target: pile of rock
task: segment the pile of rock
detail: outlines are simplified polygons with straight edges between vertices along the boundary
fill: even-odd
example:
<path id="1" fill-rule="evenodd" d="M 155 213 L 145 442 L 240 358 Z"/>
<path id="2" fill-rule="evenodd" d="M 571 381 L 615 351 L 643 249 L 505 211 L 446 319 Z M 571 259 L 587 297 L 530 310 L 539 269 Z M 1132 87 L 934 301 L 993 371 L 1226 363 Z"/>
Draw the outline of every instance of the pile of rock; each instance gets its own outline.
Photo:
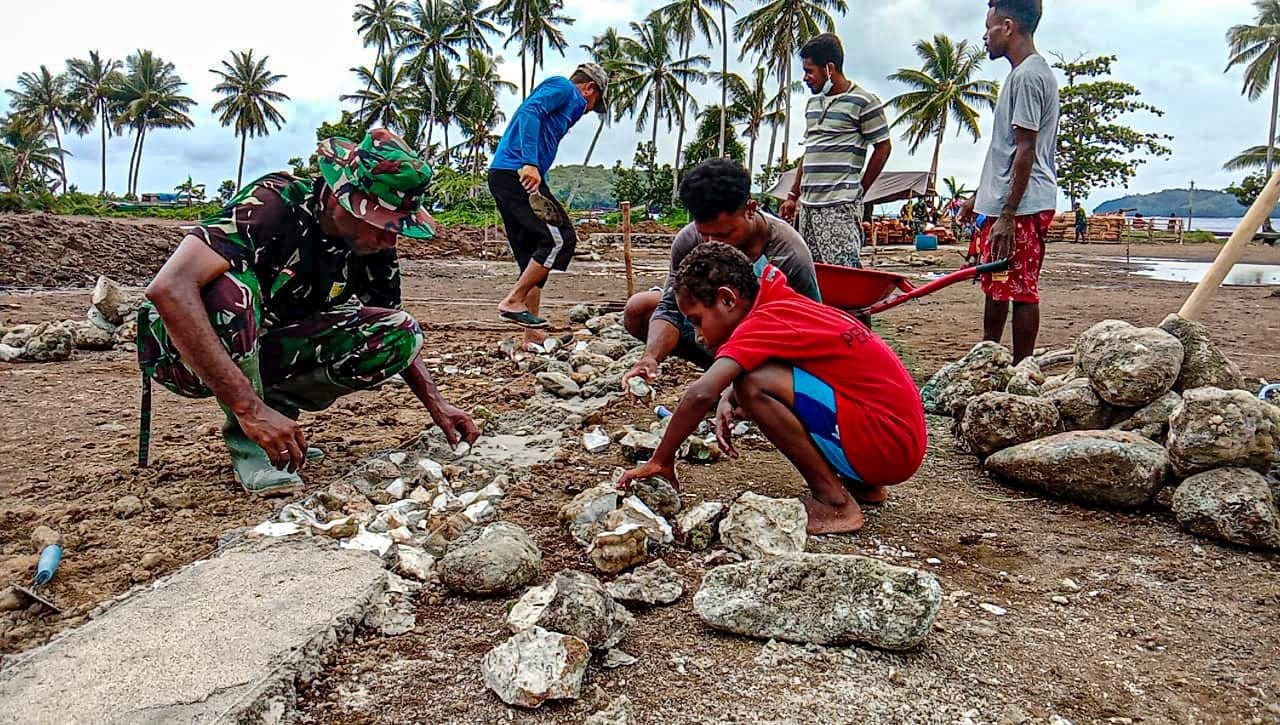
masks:
<path id="1" fill-rule="evenodd" d="M 513 340 L 502 340 L 498 349 L 499 356 L 513 359 L 522 371 L 535 375 L 542 388 L 552 395 L 564 399 L 591 399 L 620 394 L 622 377 L 643 355 L 643 343 L 633 338 L 620 323 L 620 315 L 616 313 L 601 315 L 599 308 L 581 304 L 570 311 L 571 321 L 585 325 L 573 334 L 548 338 L 544 344 L 520 351 Z"/>
<path id="2" fill-rule="evenodd" d="M 993 343 L 981 343 L 962 359 L 941 369 L 921 391 L 928 412 L 955 417 L 961 439 L 994 475 L 1017 484 L 1092 505 L 1132 508 L 1150 504 L 1168 483 L 1178 484 L 1171 501 L 1179 525 L 1193 533 L 1246 546 L 1280 548 L 1279 484 L 1265 476 L 1280 462 L 1280 409 L 1243 389 L 1241 370 L 1214 345 L 1204 325 L 1172 315 L 1155 328 L 1138 328 L 1119 320 L 1103 321 L 1083 334 L 1075 344 L 1073 368 L 1063 376 L 1046 377 L 1034 358 L 1013 366 L 1009 351 Z"/>
<path id="3" fill-rule="evenodd" d="M 130 293 L 105 276 L 99 278 L 92 292 L 86 319 L 16 325 L 0 331 L 0 362 L 54 362 L 68 359 L 73 350 L 103 350 L 118 349 L 130 352 L 134 351 L 137 332 L 136 313 L 141 300 L 140 296 Z"/>

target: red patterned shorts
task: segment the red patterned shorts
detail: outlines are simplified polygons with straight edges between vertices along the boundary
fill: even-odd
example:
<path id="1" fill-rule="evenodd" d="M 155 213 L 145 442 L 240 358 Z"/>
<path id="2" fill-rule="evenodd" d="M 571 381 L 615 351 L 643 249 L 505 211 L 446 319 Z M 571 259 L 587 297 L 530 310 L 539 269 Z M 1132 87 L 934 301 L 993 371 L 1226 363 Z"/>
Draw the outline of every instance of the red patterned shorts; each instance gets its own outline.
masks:
<path id="1" fill-rule="evenodd" d="M 996 301 L 1035 304 L 1040 302 L 1039 281 L 1045 250 L 1045 239 L 1056 214 L 1055 210 L 1015 217 L 1015 243 L 1007 273 L 982 276 L 982 288 L 985 295 Z M 976 242 L 983 261 L 989 258 L 989 235 L 997 219 L 989 218 L 977 234 Z"/>

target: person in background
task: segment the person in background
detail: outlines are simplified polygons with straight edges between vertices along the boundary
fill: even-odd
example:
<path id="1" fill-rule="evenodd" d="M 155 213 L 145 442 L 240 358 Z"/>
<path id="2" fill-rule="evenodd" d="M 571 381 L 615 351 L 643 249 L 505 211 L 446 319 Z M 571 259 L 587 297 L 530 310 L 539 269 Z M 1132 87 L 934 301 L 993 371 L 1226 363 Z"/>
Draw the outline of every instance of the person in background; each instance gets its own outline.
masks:
<path id="1" fill-rule="evenodd" d="M 1075 243 L 1081 243 L 1085 242 L 1088 224 L 1087 215 L 1083 208 L 1079 202 L 1073 202 L 1073 210 L 1075 229 Z"/>
<path id="2" fill-rule="evenodd" d="M 542 291 L 552 270 L 566 271 L 575 253 L 577 238 L 573 223 L 547 184 L 546 178 L 555 160 L 560 142 L 587 111 L 606 113 L 609 76 L 600 65 L 589 63 L 579 66 L 569 78 L 554 75 L 540 83 L 515 112 L 495 152 L 488 174 L 488 184 L 502 218 L 509 244 L 520 272 L 517 283 L 498 306 L 500 318 L 525 329 L 525 345 L 542 342 L 546 335 L 538 330 L 549 327 L 547 320 L 538 316 Z"/>
<path id="3" fill-rule="evenodd" d="M 840 40 L 833 34 L 821 34 L 808 41 L 801 50 L 805 83 L 813 94 L 806 108 L 805 153 L 796 171 L 794 184 L 780 211 L 782 218 L 794 223 L 812 252 L 815 262 L 854 267 L 860 267 L 860 251 L 863 244 L 863 195 L 879 177 L 891 153 L 890 131 L 881 100 L 846 77 L 843 72 L 844 52 Z"/>
<path id="4" fill-rule="evenodd" d="M 1051 67 L 1037 51 L 1034 36 L 1042 16 L 1041 0 L 990 0 L 984 39 L 991 59 L 1008 59 L 1013 69 L 1000 91 L 990 145 L 975 200 L 965 208 L 966 218 L 976 213 L 988 217 L 974 236 L 983 262 L 1009 259 L 1008 272 L 983 276 L 982 285 L 986 300 L 983 325 L 985 341 L 1000 342 L 1013 305 L 1013 350 L 1015 362 L 1033 354 L 1040 326 L 1040 276 L 1047 233 L 1056 215 L 1057 183 L 1055 160 L 1060 111 L 1058 83 Z"/>

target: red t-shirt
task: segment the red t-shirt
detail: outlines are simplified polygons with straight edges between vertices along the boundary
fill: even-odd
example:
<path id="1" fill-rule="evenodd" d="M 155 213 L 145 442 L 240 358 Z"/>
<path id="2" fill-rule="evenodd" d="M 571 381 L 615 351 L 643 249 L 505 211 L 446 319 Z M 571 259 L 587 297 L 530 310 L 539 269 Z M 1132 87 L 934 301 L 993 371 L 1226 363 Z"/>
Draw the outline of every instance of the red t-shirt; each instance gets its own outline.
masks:
<path id="1" fill-rule="evenodd" d="M 813 301 L 791 290 L 782 271 L 768 265 L 762 275 L 760 291 L 753 308 L 717 353 L 718 357 L 731 359 L 749 372 L 772 360 L 802 369 L 825 382 L 835 393 L 841 442 L 850 463 L 867 484 L 888 485 L 904 482 L 917 472 L 927 449 L 927 433 L 921 400 L 914 381 L 894 352 L 864 325 L 837 309 Z"/>

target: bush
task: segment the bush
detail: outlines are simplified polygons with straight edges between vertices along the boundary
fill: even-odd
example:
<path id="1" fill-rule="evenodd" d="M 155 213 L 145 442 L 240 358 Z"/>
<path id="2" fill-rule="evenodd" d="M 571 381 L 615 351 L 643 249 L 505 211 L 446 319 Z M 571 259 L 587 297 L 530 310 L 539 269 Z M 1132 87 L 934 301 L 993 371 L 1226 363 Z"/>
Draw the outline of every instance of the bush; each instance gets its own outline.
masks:
<path id="1" fill-rule="evenodd" d="M 1183 244 L 1219 244 L 1223 241 L 1210 232 L 1199 230 L 1184 233 Z"/>

